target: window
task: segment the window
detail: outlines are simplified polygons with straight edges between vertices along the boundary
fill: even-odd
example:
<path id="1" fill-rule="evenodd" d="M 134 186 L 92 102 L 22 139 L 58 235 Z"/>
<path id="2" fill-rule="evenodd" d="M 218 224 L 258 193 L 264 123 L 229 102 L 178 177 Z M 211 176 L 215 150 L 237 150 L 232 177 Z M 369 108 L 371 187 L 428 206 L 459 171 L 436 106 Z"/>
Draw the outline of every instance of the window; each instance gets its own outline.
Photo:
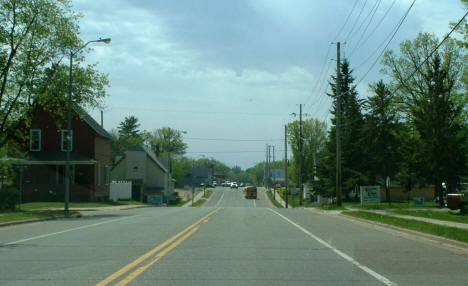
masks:
<path id="1" fill-rule="evenodd" d="M 40 151 L 41 149 L 41 130 L 39 129 L 31 129 L 30 132 L 30 151 Z"/>
<path id="2" fill-rule="evenodd" d="M 104 168 L 104 184 L 107 185 L 109 184 L 110 180 L 110 167 L 107 165 L 105 165 Z"/>
<path id="3" fill-rule="evenodd" d="M 61 143 L 62 149 L 62 151 L 72 151 L 73 147 L 73 132 L 74 131 L 70 130 L 70 134 L 68 137 L 68 130 L 63 130 L 61 131 L 62 137 L 61 136 L 62 141 L 62 145 Z"/>

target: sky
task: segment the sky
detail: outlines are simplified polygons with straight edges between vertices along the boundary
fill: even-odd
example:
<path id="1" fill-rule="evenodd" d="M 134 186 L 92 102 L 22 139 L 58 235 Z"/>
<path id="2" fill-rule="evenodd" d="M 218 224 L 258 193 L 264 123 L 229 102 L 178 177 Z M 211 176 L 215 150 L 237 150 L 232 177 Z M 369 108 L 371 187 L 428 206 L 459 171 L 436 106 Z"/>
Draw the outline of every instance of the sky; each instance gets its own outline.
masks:
<path id="1" fill-rule="evenodd" d="M 188 145 L 187 156 L 194 158 L 214 158 L 230 166 L 250 167 L 265 160 L 266 144 L 275 146 L 276 159 L 284 158 L 284 125 L 296 119 L 291 113 L 299 113 L 299 104 L 303 104 L 304 119 L 316 118 L 330 123 L 331 100 L 326 96 L 327 82 L 336 66 L 336 42 L 341 41 L 341 57 L 349 59 L 361 98 L 369 96 L 369 84 L 385 78 L 381 73 L 378 57 L 400 19 L 414 0 L 242 0 L 230 1 L 208 0 L 201 1 L 179 0 L 164 1 L 154 0 L 78 0 L 73 2 L 74 10 L 82 14 L 80 24 L 82 41 L 111 37 L 113 41 L 108 45 L 95 43 L 86 56 L 86 64 L 97 63 L 97 69 L 108 75 L 110 83 L 104 109 L 104 127 L 108 130 L 115 128 L 127 116 L 133 115 L 138 118 L 142 129 L 151 131 L 165 126 L 184 131 L 184 140 Z M 458 21 L 466 11 L 460 0 L 417 0 L 387 48 L 397 51 L 401 42 L 414 39 L 419 32 L 430 32 L 441 38 L 449 31 L 449 23 Z M 90 114 L 99 122 L 100 110 L 91 110 Z"/>

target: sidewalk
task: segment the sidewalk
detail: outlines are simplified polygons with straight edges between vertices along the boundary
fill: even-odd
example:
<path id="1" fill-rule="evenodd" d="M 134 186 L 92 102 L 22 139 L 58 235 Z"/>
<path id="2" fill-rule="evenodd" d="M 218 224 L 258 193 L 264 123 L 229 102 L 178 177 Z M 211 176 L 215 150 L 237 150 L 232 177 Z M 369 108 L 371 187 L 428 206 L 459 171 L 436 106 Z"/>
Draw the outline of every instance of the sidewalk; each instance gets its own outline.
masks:
<path id="1" fill-rule="evenodd" d="M 441 220 L 428 218 L 420 217 L 405 215 L 401 215 L 390 212 L 386 210 L 365 210 L 353 208 L 348 208 L 349 210 L 354 211 L 362 211 L 375 213 L 385 215 L 391 216 L 399 218 L 408 219 L 426 222 L 439 225 L 464 229 L 468 230 L 468 224 L 456 222 L 448 221 Z"/>
<path id="2" fill-rule="evenodd" d="M 153 205 L 119 205 L 117 206 L 97 207 L 70 207 L 69 210 L 72 211 L 104 211 L 109 210 L 113 211 L 118 210 L 126 210 L 138 208 L 150 207 Z M 38 209 L 32 209 L 29 211 L 34 211 L 53 210 L 63 210 L 63 208 L 40 208 Z"/>
<path id="3" fill-rule="evenodd" d="M 272 195 L 274 194 L 274 197 L 277 202 L 283 206 L 283 208 L 286 208 L 286 203 L 281 197 L 278 192 L 275 192 L 276 194 L 272 193 L 275 191 L 272 189 L 271 188 L 272 194 Z M 265 188 L 264 189 L 265 192 L 269 190 Z"/>

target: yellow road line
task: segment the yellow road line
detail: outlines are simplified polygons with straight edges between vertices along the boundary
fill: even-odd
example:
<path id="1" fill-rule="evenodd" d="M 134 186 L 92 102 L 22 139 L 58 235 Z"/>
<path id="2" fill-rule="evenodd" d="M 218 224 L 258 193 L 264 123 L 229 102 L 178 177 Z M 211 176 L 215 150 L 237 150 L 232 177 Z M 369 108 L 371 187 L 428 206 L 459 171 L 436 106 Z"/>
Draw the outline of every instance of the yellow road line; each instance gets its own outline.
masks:
<path id="1" fill-rule="evenodd" d="M 209 213 L 197 221 L 169 239 L 163 243 L 148 252 L 122 268 L 116 272 L 112 274 L 103 280 L 96 284 L 96 286 L 104 286 L 109 284 L 127 272 L 134 268 L 147 259 L 171 243 L 177 239 L 185 233 L 191 229 L 195 227 L 208 218 L 214 214 L 221 210 L 221 208 L 219 208 Z"/>
<path id="2" fill-rule="evenodd" d="M 116 286 L 124 286 L 126 285 L 133 280 L 138 276 L 163 257 L 163 256 L 176 247 L 200 228 L 197 226 L 187 233 L 181 238 L 159 253 L 151 260 L 146 264 L 140 267 L 131 273 L 126 277 L 117 283 Z"/>

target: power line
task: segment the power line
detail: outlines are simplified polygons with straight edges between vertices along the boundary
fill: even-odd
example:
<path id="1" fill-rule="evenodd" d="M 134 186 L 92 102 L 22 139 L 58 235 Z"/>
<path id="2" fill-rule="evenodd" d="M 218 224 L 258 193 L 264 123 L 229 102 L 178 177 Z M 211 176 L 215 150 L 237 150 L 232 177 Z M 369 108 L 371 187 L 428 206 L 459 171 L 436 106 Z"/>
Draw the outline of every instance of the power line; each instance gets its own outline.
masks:
<path id="1" fill-rule="evenodd" d="M 359 81 L 356 85 L 357 86 L 367 75 L 372 69 L 378 61 L 379 59 L 387 48 L 390 43 L 393 39 L 396 34 L 406 18 L 413 6 L 416 1 L 417 0 L 413 0 L 413 1 L 410 6 L 401 19 L 394 32 L 382 51 L 381 52 L 374 62 L 364 75 Z"/>
<path id="2" fill-rule="evenodd" d="M 358 0 L 356 0 L 352 8 L 345 21 L 343 25 L 338 32 L 334 38 L 333 42 L 334 41 L 336 41 L 341 33 L 344 29 L 350 18 L 350 17 L 353 13 L 356 7 L 358 2 L 360 1 Z"/>
<path id="3" fill-rule="evenodd" d="M 186 154 L 217 154 L 230 153 L 228 154 L 237 153 L 263 153 L 266 151 L 264 150 L 246 150 L 244 151 L 200 151 L 186 152 Z M 282 152 L 285 150 L 278 150 L 276 151 Z"/>
<path id="4" fill-rule="evenodd" d="M 211 141 L 219 141 L 228 142 L 226 141 L 233 142 L 260 142 L 277 141 L 281 141 L 284 139 L 243 139 L 225 138 L 185 138 L 183 139 L 190 140 Z"/>
<path id="5" fill-rule="evenodd" d="M 379 7 L 381 2 L 381 0 L 378 0 L 376 3 L 376 4 L 371 12 L 372 15 L 361 36 L 354 47 L 349 56 L 350 57 L 351 57 L 359 46 L 360 43 L 365 34 L 366 34 L 367 30 L 372 22 L 373 18 L 374 18 L 375 14 Z"/>
<path id="6" fill-rule="evenodd" d="M 353 32 L 356 25 L 359 20 L 360 17 L 362 13 L 363 12 L 368 0 L 366 0 L 361 8 L 359 15 L 357 16 L 356 20 L 353 25 L 346 38 L 345 37 L 345 42 L 348 41 L 349 38 L 352 33 Z"/>

